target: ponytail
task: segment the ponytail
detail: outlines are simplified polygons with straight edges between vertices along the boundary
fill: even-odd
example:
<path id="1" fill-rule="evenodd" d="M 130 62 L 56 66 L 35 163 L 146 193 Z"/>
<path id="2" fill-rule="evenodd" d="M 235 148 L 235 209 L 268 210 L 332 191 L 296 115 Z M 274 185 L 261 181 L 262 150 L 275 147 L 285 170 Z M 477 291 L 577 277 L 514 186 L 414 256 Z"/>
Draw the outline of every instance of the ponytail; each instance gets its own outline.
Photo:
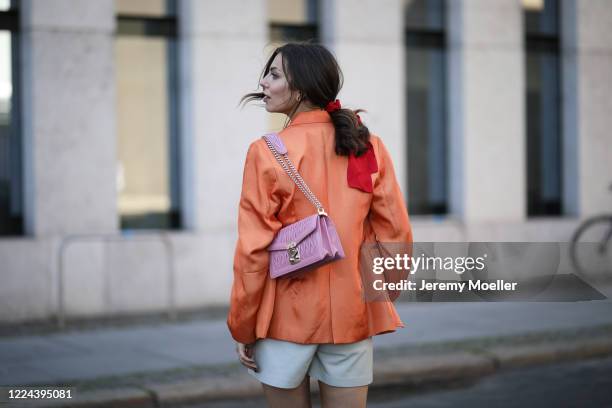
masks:
<path id="1" fill-rule="evenodd" d="M 358 157 L 367 151 L 370 138 L 370 134 L 369 130 L 362 122 L 359 116 L 359 112 L 365 112 L 360 109 L 354 111 L 349 109 L 338 108 L 336 109 L 326 109 L 329 113 L 335 129 L 335 150 L 336 154 L 346 156 L 353 154 Z"/>

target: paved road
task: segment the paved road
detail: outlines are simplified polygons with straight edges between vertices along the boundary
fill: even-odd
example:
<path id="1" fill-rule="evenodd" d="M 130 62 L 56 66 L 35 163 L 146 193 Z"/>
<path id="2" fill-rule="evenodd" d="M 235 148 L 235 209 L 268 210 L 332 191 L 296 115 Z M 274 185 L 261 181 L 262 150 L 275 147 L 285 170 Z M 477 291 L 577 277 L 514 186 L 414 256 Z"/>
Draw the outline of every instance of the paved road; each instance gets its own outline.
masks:
<path id="1" fill-rule="evenodd" d="M 51 384 L 63 381 L 92 380 L 102 377 L 128 375 L 137 373 L 179 369 L 196 365 L 204 366 L 237 362 L 234 347 L 224 320 L 199 320 L 189 322 L 171 323 L 125 328 L 112 328 L 52 334 L 0 338 L 0 385 L 14 385 L 40 383 Z M 612 300 L 542 303 L 499 302 L 487 303 L 399 303 L 396 308 L 407 327 L 395 333 L 374 337 L 375 351 L 391 347 L 403 347 L 440 342 L 469 340 L 492 336 L 507 336 L 553 330 L 579 329 L 612 324 Z"/>
<path id="2" fill-rule="evenodd" d="M 517 408 L 578 407 L 582 408 L 595 407 L 599 408 L 612 407 L 612 357 L 602 359 L 594 359 L 503 371 L 498 374 L 481 379 L 471 384 L 457 384 L 454 388 L 436 389 L 414 393 L 400 389 L 378 390 L 370 393 L 368 400 L 368 408 L 432 408 L 463 407 L 478 408 L 482 407 Z M 185 406 L 182 408 L 266 408 L 264 399 L 254 400 L 227 401 Z M 313 407 L 320 407 L 317 402 Z"/>

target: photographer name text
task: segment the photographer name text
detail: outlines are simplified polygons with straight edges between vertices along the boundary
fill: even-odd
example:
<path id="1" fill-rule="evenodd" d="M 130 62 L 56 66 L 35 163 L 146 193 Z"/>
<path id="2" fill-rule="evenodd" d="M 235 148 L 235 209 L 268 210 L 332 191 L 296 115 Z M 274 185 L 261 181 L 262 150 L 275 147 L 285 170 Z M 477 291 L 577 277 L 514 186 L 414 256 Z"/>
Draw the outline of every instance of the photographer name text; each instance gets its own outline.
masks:
<path id="1" fill-rule="evenodd" d="M 497 291 L 512 291 L 516 290 L 517 282 L 509 282 L 499 279 L 494 282 L 484 282 L 480 280 L 472 280 L 460 282 L 429 282 L 422 280 L 419 288 L 416 282 L 405 279 L 398 282 L 386 282 L 381 279 L 373 281 L 373 286 L 375 290 L 387 290 L 392 291 L 403 290 L 416 291 L 414 290 L 429 291 L 451 291 L 462 292 L 466 289 L 469 290 L 484 291 L 488 290 Z"/>

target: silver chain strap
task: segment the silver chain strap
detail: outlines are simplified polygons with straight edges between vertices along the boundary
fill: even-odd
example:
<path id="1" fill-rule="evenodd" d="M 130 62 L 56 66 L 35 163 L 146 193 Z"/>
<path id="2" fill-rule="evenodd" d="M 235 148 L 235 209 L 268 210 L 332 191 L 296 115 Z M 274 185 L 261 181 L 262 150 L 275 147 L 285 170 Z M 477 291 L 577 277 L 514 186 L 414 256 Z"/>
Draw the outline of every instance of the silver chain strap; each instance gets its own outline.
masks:
<path id="1" fill-rule="evenodd" d="M 318 213 L 321 215 L 327 215 L 323 207 L 319 201 L 309 188 L 289 158 L 287 153 L 281 155 L 267 138 L 264 139 L 275 158 L 280 165 L 306 197 L 316 208 Z"/>

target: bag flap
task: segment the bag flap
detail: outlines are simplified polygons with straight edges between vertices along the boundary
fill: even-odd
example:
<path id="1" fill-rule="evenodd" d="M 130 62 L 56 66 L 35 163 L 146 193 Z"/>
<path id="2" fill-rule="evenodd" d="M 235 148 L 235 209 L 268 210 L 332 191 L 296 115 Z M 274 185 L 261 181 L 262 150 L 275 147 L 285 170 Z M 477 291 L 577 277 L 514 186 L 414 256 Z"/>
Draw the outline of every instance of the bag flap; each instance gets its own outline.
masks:
<path id="1" fill-rule="evenodd" d="M 319 216 L 318 214 L 314 214 L 299 221 L 289 225 L 281 229 L 276 237 L 272 242 L 268 248 L 269 251 L 276 250 L 286 250 L 289 243 L 294 242 L 298 244 L 316 229 Z"/>

